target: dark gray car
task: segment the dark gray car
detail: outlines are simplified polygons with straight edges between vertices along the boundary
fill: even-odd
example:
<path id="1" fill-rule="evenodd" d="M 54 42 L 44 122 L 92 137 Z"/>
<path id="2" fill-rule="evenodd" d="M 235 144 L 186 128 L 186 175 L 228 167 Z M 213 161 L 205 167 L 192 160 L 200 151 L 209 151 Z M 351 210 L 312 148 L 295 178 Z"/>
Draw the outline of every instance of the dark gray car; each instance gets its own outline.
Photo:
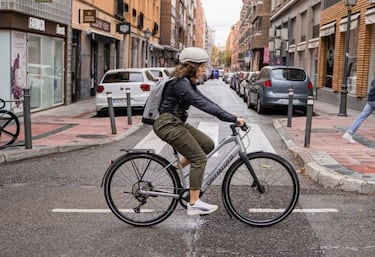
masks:
<path id="1" fill-rule="evenodd" d="M 289 102 L 289 88 L 293 89 L 294 93 L 293 102 L 293 109 L 297 109 L 306 113 L 307 101 L 307 97 L 313 95 L 313 86 L 308 76 L 303 68 L 287 66 L 264 66 L 261 70 L 258 76 L 258 80 L 250 85 L 250 89 L 248 103 L 249 107 L 256 107 L 257 113 L 263 113 L 266 108 L 279 107 L 287 107 Z"/>

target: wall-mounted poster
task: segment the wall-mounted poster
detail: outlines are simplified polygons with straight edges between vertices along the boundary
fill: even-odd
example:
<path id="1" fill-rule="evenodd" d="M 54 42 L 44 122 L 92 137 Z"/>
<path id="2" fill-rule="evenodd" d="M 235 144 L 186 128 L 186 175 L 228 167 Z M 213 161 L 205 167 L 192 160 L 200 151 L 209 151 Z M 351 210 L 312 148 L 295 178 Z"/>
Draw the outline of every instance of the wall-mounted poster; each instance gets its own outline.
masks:
<path id="1" fill-rule="evenodd" d="M 23 89 L 26 85 L 27 72 L 27 48 L 26 33 L 17 31 L 12 31 L 11 46 L 11 92 L 12 100 L 15 100 L 17 102 L 12 103 L 12 108 L 15 107 L 14 112 L 22 111 L 22 104 L 21 100 L 23 99 Z"/>

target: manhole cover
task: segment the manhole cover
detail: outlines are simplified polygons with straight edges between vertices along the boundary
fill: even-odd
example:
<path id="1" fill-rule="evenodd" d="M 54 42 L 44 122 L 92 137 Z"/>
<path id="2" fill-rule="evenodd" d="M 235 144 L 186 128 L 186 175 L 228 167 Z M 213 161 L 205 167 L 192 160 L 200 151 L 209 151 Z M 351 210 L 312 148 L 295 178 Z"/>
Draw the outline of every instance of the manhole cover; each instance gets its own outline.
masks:
<path id="1" fill-rule="evenodd" d="M 78 138 L 93 139 L 99 139 L 105 138 L 109 137 L 105 135 L 91 134 L 83 134 L 81 135 L 77 135 Z"/>
<path id="2" fill-rule="evenodd" d="M 311 132 L 314 133 L 335 133 L 339 132 L 335 129 L 321 128 L 314 128 L 316 129 L 311 129 Z"/>

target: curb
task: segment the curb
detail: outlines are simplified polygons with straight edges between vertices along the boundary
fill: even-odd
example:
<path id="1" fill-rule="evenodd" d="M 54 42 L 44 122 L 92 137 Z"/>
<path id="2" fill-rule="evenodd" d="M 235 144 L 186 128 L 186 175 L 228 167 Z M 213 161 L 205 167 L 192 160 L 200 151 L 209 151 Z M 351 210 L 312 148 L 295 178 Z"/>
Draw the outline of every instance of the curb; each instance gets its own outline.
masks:
<path id="1" fill-rule="evenodd" d="M 295 158 L 300 162 L 302 166 L 301 173 L 305 174 L 320 185 L 326 188 L 338 189 L 343 191 L 352 192 L 356 192 L 362 194 L 368 194 L 375 193 L 375 181 L 369 181 L 357 179 L 352 177 L 340 174 L 333 170 L 323 166 L 318 163 L 323 159 L 327 162 L 336 162 L 326 153 L 321 152 L 317 155 L 312 156 L 310 152 L 303 148 L 297 146 L 289 137 L 282 125 L 279 119 L 276 120 L 273 120 L 273 127 L 277 130 L 283 141 L 286 145 Z M 319 156 L 319 160 L 316 159 L 318 155 Z"/>
<path id="2" fill-rule="evenodd" d="M 121 140 L 138 130 L 142 125 L 137 124 L 126 130 L 122 133 L 116 136 L 111 139 L 105 139 L 97 140 L 94 142 L 90 142 L 82 144 L 81 143 L 73 144 L 75 143 L 60 146 L 38 147 L 31 149 L 21 149 L 11 150 L 3 152 L 0 152 L 0 164 L 13 162 L 23 160 L 45 156 L 59 153 L 63 153 L 93 147 L 104 145 L 112 142 L 116 142 Z"/>

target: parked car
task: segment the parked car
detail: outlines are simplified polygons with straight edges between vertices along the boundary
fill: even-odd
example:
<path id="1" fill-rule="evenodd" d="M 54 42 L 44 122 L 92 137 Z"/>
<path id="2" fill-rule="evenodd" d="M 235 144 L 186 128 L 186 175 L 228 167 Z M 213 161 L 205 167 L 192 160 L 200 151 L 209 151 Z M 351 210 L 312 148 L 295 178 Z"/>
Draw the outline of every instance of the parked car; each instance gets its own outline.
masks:
<path id="1" fill-rule="evenodd" d="M 217 69 L 213 69 L 211 70 L 210 79 L 218 79 L 219 77 L 219 70 Z"/>
<path id="2" fill-rule="evenodd" d="M 249 78 L 253 72 L 244 72 L 243 77 L 243 78 L 240 83 L 239 86 L 238 92 L 240 97 L 242 97 L 246 102 L 245 95 L 245 88 L 246 88 L 248 84 Z"/>
<path id="3" fill-rule="evenodd" d="M 230 84 L 231 82 L 232 76 L 233 78 L 233 74 L 232 72 L 228 72 L 226 73 L 225 73 L 223 77 L 223 81 L 227 84 Z"/>
<path id="4" fill-rule="evenodd" d="M 118 69 L 110 70 L 105 73 L 97 86 L 95 99 L 96 105 L 96 109 L 98 116 L 101 116 L 108 111 L 108 107 L 107 92 L 111 92 L 112 96 L 112 101 L 114 109 L 123 108 L 127 108 L 126 88 L 130 88 L 131 106 L 133 108 L 143 109 L 145 103 L 150 91 L 158 80 L 150 71 L 149 68 L 129 68 L 127 69 Z"/>
<path id="5" fill-rule="evenodd" d="M 289 88 L 294 89 L 293 105 L 293 109 L 301 110 L 306 114 L 307 102 L 307 97 L 313 95 L 313 86 L 306 72 L 303 68 L 286 66 L 267 66 L 262 68 L 258 76 L 258 80 L 251 84 L 248 104 L 252 107 L 256 107 L 257 113 L 263 113 L 266 108 L 277 107 L 287 107 L 289 102 Z"/>
<path id="6" fill-rule="evenodd" d="M 166 78 L 169 78 L 169 75 L 167 74 L 170 74 L 168 70 L 166 69 L 168 68 L 162 67 L 151 67 L 146 69 L 149 69 L 154 76 L 159 80 Z"/>
<path id="7" fill-rule="evenodd" d="M 249 98 L 250 90 L 252 84 L 258 79 L 259 71 L 255 71 L 250 74 L 247 79 L 247 83 L 244 89 L 245 90 L 244 95 L 244 100 L 247 104 L 248 108 L 252 107 L 251 106 Z"/>

